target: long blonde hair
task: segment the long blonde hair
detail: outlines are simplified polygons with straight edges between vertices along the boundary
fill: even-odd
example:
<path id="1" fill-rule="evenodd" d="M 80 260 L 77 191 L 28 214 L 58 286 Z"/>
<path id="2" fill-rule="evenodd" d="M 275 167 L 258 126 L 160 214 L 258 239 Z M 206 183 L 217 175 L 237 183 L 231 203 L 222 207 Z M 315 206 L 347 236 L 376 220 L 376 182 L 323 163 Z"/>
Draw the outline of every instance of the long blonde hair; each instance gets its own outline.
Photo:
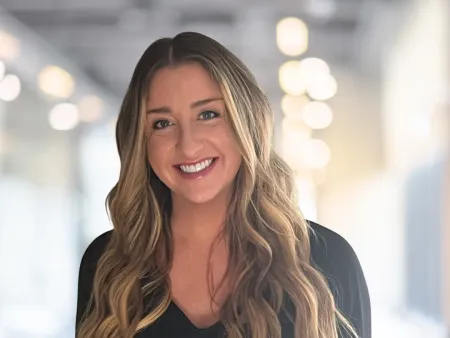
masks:
<path id="1" fill-rule="evenodd" d="M 234 184 L 234 193 L 228 209 L 225 228 L 230 254 L 228 275 L 233 282 L 233 290 L 221 310 L 221 320 L 229 338 L 241 338 L 249 334 L 254 338 L 281 337 L 281 327 L 278 316 L 288 301 L 294 310 L 291 314 L 296 338 L 337 338 L 339 325 L 354 333 L 349 323 L 338 311 L 324 276 L 310 264 L 310 228 L 298 208 L 292 174 L 288 166 L 272 149 L 273 114 L 267 98 L 258 86 L 253 76 L 240 60 L 219 43 L 201 34 L 186 32 L 171 38 L 158 39 L 145 52 L 138 63 L 123 102 L 117 124 L 116 137 L 121 164 L 120 178 L 108 196 L 107 203 L 114 230 L 106 250 L 100 259 L 94 279 L 93 296 L 78 331 L 78 338 L 133 337 L 136 333 L 155 322 L 167 309 L 170 303 L 170 291 L 168 276 L 171 264 L 172 241 L 169 223 L 171 208 L 170 192 L 152 171 L 146 158 L 145 97 L 152 77 L 158 69 L 188 62 L 196 62 L 203 66 L 220 86 L 229 114 L 229 122 L 235 134 L 243 160 Z"/>

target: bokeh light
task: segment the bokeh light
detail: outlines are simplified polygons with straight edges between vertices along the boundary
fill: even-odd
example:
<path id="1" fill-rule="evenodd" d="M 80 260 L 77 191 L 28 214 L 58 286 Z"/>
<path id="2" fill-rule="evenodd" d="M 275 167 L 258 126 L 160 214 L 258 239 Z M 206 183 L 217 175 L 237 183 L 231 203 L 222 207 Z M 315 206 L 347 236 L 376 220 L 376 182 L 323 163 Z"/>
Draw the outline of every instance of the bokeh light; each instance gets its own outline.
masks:
<path id="1" fill-rule="evenodd" d="M 17 58 L 19 56 L 21 48 L 20 41 L 10 34 L 2 30 L 0 30 L 0 58 L 4 59 L 5 60 L 13 60 Z"/>
<path id="2" fill-rule="evenodd" d="M 299 61 L 288 61 L 280 66 L 279 73 L 279 82 L 281 87 L 285 93 L 295 96 L 301 95 L 305 93 L 307 84 L 307 77 L 303 76 L 301 64 Z"/>
<path id="3" fill-rule="evenodd" d="M 75 128 L 78 124 L 80 120 L 79 111 L 77 106 L 73 104 L 69 103 L 62 103 L 55 105 L 52 109 L 49 114 L 49 122 L 52 127 L 57 130 L 69 130 Z"/>
<path id="4" fill-rule="evenodd" d="M 5 76 L 4 77 L 0 82 L 0 99 L 7 102 L 13 101 L 20 95 L 21 91 L 21 84 L 20 80 L 16 75 L 10 74 Z"/>
<path id="5" fill-rule="evenodd" d="M 302 74 L 303 73 L 310 79 L 320 75 L 330 74 L 331 71 L 329 65 L 323 60 L 319 58 L 315 57 L 310 57 L 304 59 L 300 61 L 300 66 L 302 70 Z"/>
<path id="6" fill-rule="evenodd" d="M 337 82 L 335 78 L 330 74 L 321 74 L 310 79 L 307 83 L 306 89 L 307 93 L 312 99 L 320 101 L 324 101 L 330 99 L 336 95 L 337 91 Z"/>
<path id="7" fill-rule="evenodd" d="M 308 103 L 304 106 L 301 114 L 304 121 L 306 125 L 313 129 L 323 129 L 328 127 L 331 123 L 333 119 L 333 115 L 331 107 L 327 103 L 323 102 L 312 101 Z"/>
<path id="8" fill-rule="evenodd" d="M 5 75 L 6 71 L 6 66 L 4 62 L 0 60 L 0 81 L 2 80 Z"/>
<path id="9" fill-rule="evenodd" d="M 293 17 L 288 17 L 279 21 L 276 27 L 276 37 L 277 45 L 280 51 L 284 54 L 288 56 L 298 56 L 304 53 L 308 48 L 308 29 L 306 24 L 301 20 L 297 18 Z"/>
<path id="10" fill-rule="evenodd" d="M 49 95 L 59 98 L 69 98 L 73 93 L 75 88 L 75 84 L 72 76 L 68 72 L 61 68 L 56 66 L 47 66 L 39 73 L 38 78 L 38 82 L 39 86 L 43 92 Z"/>
<path id="11" fill-rule="evenodd" d="M 306 167 L 313 169 L 321 169 L 325 167 L 329 162 L 331 158 L 331 152 L 328 146 L 324 141 L 316 139 L 311 139 L 298 146 L 298 150 L 301 155 L 302 161 Z"/>
<path id="12" fill-rule="evenodd" d="M 98 97 L 94 95 L 90 95 L 82 98 L 78 104 L 79 109 L 80 113 L 80 120 L 87 123 L 92 122 L 98 121 L 102 118 L 104 111 L 103 101 Z"/>
<path id="13" fill-rule="evenodd" d="M 300 96 L 294 96 L 286 94 L 287 95 L 284 95 L 281 101 L 281 107 L 284 115 L 289 118 L 292 119 L 301 119 L 302 117 L 302 110 L 306 104 L 310 102 L 309 98 L 308 97 L 304 95 Z"/>

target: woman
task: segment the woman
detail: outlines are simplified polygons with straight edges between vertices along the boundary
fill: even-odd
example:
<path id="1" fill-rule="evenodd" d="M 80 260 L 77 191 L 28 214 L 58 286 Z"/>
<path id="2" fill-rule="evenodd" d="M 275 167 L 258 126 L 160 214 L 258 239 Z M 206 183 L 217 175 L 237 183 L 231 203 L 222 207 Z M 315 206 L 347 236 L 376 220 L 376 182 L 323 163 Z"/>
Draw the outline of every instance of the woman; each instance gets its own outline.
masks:
<path id="1" fill-rule="evenodd" d="M 214 40 L 197 33 L 182 33 L 172 39 L 164 38 L 155 42 L 145 51 L 136 68 L 122 106 L 117 125 L 116 135 L 121 164 L 119 181 L 109 194 L 107 201 L 114 229 L 95 239 L 85 252 L 80 266 L 76 333 L 80 338 L 127 337 L 259 337 L 333 338 L 358 336 L 370 338 L 370 306 L 366 283 L 358 260 L 349 244 L 336 234 L 303 218 L 295 200 L 292 174 L 288 167 L 271 149 L 273 116 L 267 99 L 246 67 L 235 56 Z"/>

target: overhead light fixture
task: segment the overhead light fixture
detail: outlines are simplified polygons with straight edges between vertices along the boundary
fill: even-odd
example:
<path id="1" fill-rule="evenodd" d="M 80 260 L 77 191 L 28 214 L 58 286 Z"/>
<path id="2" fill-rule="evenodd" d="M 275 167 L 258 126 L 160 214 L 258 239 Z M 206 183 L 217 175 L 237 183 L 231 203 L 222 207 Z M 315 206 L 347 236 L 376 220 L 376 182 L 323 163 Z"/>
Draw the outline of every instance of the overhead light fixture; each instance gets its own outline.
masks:
<path id="1" fill-rule="evenodd" d="M 316 17 L 317 18 L 326 20 L 332 18 L 335 13 L 336 13 L 337 9 L 337 5 L 336 0 L 308 0 L 305 5 L 306 9 L 307 12 L 311 15 Z"/>

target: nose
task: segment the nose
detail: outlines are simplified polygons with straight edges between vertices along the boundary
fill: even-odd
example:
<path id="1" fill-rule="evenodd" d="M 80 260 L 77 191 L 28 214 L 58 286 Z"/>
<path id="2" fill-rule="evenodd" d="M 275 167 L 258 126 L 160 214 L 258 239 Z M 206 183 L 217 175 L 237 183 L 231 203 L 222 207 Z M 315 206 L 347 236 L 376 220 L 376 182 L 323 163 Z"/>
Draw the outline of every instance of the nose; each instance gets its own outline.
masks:
<path id="1" fill-rule="evenodd" d="M 182 155 L 187 159 L 196 159 L 200 154 L 201 149 L 203 144 L 199 136 L 200 136 L 193 126 L 189 125 L 179 129 L 178 137 L 177 146 Z"/>

